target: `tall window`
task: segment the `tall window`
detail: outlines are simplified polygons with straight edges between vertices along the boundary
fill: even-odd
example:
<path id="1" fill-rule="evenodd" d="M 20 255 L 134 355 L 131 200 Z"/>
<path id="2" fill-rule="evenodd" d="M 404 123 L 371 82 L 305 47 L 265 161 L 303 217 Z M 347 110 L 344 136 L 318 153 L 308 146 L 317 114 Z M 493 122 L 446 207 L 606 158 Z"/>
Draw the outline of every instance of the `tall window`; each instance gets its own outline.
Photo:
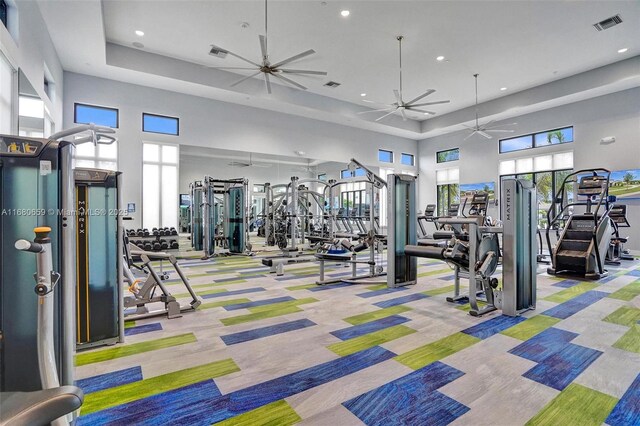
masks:
<path id="1" fill-rule="evenodd" d="M 178 198 L 178 164 L 179 156 L 178 145 L 143 142 L 143 226 L 150 229 L 154 227 L 178 227 L 178 207 L 175 202 Z"/>
<path id="2" fill-rule="evenodd" d="M 380 217 L 380 224 L 383 228 L 387 226 L 387 204 L 388 200 L 387 195 L 388 188 L 383 188 L 379 191 L 380 197 L 379 205 Z M 379 176 L 386 181 L 389 174 L 393 173 L 393 169 L 380 168 Z"/>
<path id="3" fill-rule="evenodd" d="M 392 151 L 384 150 L 379 148 L 378 152 L 378 156 L 379 162 L 392 163 L 393 163 L 394 160 L 394 156 Z"/>
<path id="4" fill-rule="evenodd" d="M 0 0 L 0 20 L 3 24 L 4 26 L 8 28 L 7 21 L 8 8 L 6 3 L 4 0 Z"/>
<path id="5" fill-rule="evenodd" d="M 0 134 L 11 134 L 12 132 L 13 115 L 14 75 L 14 70 L 6 58 L 0 52 Z"/>
<path id="6" fill-rule="evenodd" d="M 451 205 L 455 203 L 459 203 L 459 168 L 452 168 L 448 169 L 436 170 L 437 198 L 437 211 L 440 216 L 446 215 Z"/>
<path id="7" fill-rule="evenodd" d="M 74 106 L 74 122 L 81 124 L 88 124 L 92 123 L 97 125 L 115 128 L 118 128 L 119 122 L 119 113 L 118 109 L 98 106 L 75 103 Z"/>
<path id="8" fill-rule="evenodd" d="M 99 144 L 95 146 L 91 143 L 84 143 L 77 145 L 76 149 L 75 164 L 76 167 L 87 168 L 95 168 L 111 170 L 118 170 L 118 141 L 111 144 Z"/>
<path id="9" fill-rule="evenodd" d="M 452 149 L 447 150 L 443 151 L 440 151 L 436 153 L 436 159 L 437 163 L 441 163 L 455 161 L 459 160 L 459 148 L 454 148 Z"/>

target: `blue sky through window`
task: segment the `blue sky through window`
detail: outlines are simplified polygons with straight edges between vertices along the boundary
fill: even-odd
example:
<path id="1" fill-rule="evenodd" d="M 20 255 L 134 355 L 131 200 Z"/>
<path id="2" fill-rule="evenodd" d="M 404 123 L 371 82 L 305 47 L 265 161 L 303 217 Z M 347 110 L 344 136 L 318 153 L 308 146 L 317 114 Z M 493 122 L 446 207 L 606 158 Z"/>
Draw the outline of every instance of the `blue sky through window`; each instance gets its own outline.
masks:
<path id="1" fill-rule="evenodd" d="M 178 118 L 159 116 L 145 113 L 143 116 L 143 131 L 148 132 L 159 133 L 173 135 L 179 135 L 179 122 Z"/>
<path id="2" fill-rule="evenodd" d="M 117 128 L 118 126 L 118 110 L 116 109 L 80 104 L 75 104 L 75 123 L 86 124 L 94 123 L 94 124 L 108 127 Z"/>

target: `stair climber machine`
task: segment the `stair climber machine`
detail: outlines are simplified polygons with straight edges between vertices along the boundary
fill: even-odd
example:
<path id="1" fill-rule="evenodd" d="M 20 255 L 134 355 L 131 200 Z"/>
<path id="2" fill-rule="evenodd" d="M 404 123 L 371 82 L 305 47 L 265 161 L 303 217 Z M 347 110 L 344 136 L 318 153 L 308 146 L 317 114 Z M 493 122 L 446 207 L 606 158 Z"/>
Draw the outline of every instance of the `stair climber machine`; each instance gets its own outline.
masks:
<path id="1" fill-rule="evenodd" d="M 606 255 L 611 241 L 613 229 L 609 215 L 612 207 L 608 194 L 610 171 L 602 168 L 578 170 L 566 176 L 550 205 L 547 216 L 546 240 L 551 254 L 552 266 L 547 269 L 548 273 L 552 275 L 566 273 L 596 280 L 608 275 L 608 271 L 604 268 Z M 555 247 L 551 242 L 550 233 L 556 223 L 562 220 L 566 221 Z M 570 202 L 566 191 L 575 184 L 575 200 Z M 582 214 L 575 211 L 578 206 L 585 206 L 585 210 Z"/>
<path id="2" fill-rule="evenodd" d="M 439 218 L 441 224 L 451 226 L 454 233 L 444 246 L 432 246 L 416 245 L 415 176 L 390 174 L 387 178 L 389 191 L 388 212 L 387 287 L 398 287 L 417 283 L 417 257 L 443 260 L 455 269 L 455 296 L 448 301 L 457 302 L 468 299 L 471 307 L 470 315 L 479 316 L 501 308 L 504 315 L 515 316 L 527 310 L 534 309 L 536 301 L 536 242 L 535 189 L 532 183 L 524 180 L 509 179 L 504 181 L 502 186 L 503 216 L 503 227 L 484 227 L 484 216 Z M 498 288 L 498 280 L 492 276 L 496 271 L 500 250 L 498 239 L 500 232 L 503 236 L 502 288 Z M 469 296 L 460 296 L 459 281 L 459 272 L 466 272 L 469 283 Z M 477 296 L 480 292 L 485 294 L 486 306 L 479 308 Z"/>
<path id="3" fill-rule="evenodd" d="M 627 218 L 627 206 L 623 204 L 615 204 L 611 209 L 609 215 L 612 222 L 613 229 L 613 234 L 606 258 L 606 264 L 620 265 L 622 260 L 634 260 L 634 256 L 623 246 L 628 242 L 629 237 L 620 235 L 620 229 L 625 228 L 630 228 L 630 224 Z"/>

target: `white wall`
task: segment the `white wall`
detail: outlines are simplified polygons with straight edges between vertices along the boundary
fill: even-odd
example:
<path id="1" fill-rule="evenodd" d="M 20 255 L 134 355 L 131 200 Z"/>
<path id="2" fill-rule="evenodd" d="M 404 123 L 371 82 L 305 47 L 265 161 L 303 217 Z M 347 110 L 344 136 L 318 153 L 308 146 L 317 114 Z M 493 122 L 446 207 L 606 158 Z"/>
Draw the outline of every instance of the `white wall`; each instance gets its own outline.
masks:
<path id="1" fill-rule="evenodd" d="M 516 126 L 508 127 L 516 131 L 508 137 L 566 126 L 574 126 L 574 143 L 564 145 L 538 148 L 499 155 L 498 138 L 487 140 L 477 135 L 464 140 L 469 133 L 462 131 L 419 141 L 420 192 L 419 199 L 420 206 L 436 202 L 436 170 L 441 168 L 460 167 L 460 184 L 494 181 L 498 190 L 499 173 L 498 166 L 500 160 L 544 154 L 544 152 L 574 150 L 574 170 L 592 167 L 603 167 L 613 171 L 640 168 L 640 87 L 513 118 L 505 122 L 518 122 Z M 629 220 L 633 228 L 622 231 L 632 237 L 627 247 L 640 251 L 640 203 L 629 206 Z M 460 148 L 460 161 L 438 164 L 435 160 L 435 152 L 456 147 Z M 605 145 L 600 143 L 600 139 L 607 136 L 616 136 L 615 144 Z"/>
<path id="2" fill-rule="evenodd" d="M 4 25 L 0 24 L 0 50 L 9 60 L 14 69 L 21 69 L 29 80 L 51 114 L 56 126 L 56 130 L 60 130 L 62 126 L 63 108 L 63 70 L 56 51 L 48 32 L 36 1 L 16 1 L 17 12 L 18 20 L 15 33 L 18 40 L 14 40 Z M 51 73 L 55 84 L 55 94 L 51 100 L 46 95 L 44 89 L 44 69 L 45 63 Z M 15 112 L 17 118 L 17 105 Z M 16 118 L 14 125 L 18 122 Z"/>
<path id="3" fill-rule="evenodd" d="M 315 120 L 198 97 L 73 73 L 65 72 L 65 89 L 64 118 L 65 127 L 73 126 L 73 104 L 77 102 L 115 107 L 120 110 L 120 127 L 117 134 L 120 141 L 119 158 L 119 168 L 124 174 L 123 202 L 135 202 L 139 207 L 141 202 L 141 185 L 142 141 L 176 142 L 180 144 L 229 149 L 250 152 L 292 156 L 296 150 L 304 151 L 307 158 L 331 161 L 337 160 L 347 162 L 354 157 L 366 164 L 377 164 L 377 148 L 391 149 L 399 156 L 400 152 L 417 154 L 417 141 L 342 126 Z M 180 117 L 180 136 L 159 135 L 141 132 L 141 118 L 143 112 Z M 131 226 L 140 226 L 138 220 Z M 181 174 L 186 168 L 181 165 Z"/>

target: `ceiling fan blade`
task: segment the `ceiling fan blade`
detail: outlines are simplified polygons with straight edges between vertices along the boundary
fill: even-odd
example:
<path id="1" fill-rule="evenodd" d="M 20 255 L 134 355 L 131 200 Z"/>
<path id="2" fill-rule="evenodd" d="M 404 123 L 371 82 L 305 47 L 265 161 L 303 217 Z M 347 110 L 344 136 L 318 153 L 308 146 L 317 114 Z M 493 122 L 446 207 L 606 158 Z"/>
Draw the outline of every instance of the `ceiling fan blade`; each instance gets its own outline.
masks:
<path id="1" fill-rule="evenodd" d="M 224 70 L 228 69 L 243 70 L 254 70 L 257 68 L 241 67 L 223 67 L 211 66 L 205 65 L 205 67 L 213 69 L 220 69 Z"/>
<path id="2" fill-rule="evenodd" d="M 257 72 L 241 79 L 237 81 L 230 85 L 230 87 L 233 87 L 247 80 L 256 76 L 261 73 L 261 71 L 257 71 Z"/>
<path id="3" fill-rule="evenodd" d="M 500 127 L 509 126 L 517 125 L 517 123 L 515 121 L 514 123 L 502 124 L 497 124 L 493 126 L 489 126 L 485 125 L 485 129 L 491 129 L 496 127 Z M 489 124 L 488 122 L 487 124 Z"/>
<path id="4" fill-rule="evenodd" d="M 224 50 L 228 54 L 242 60 L 255 66 L 260 69 L 261 65 L 254 62 L 241 56 L 229 51 L 222 49 L 220 50 Z"/>
<path id="5" fill-rule="evenodd" d="M 405 113 L 404 109 L 400 109 L 400 111 L 403 121 L 407 121 L 407 117 Z"/>
<path id="6" fill-rule="evenodd" d="M 278 74 L 272 74 L 273 76 L 282 80 L 302 90 L 306 90 L 306 87 L 288 78 L 282 76 Z"/>
<path id="7" fill-rule="evenodd" d="M 460 124 L 467 129 L 472 130 L 476 130 L 475 126 L 469 126 L 464 124 Z"/>
<path id="8" fill-rule="evenodd" d="M 394 89 L 393 91 L 394 93 L 395 98 L 397 102 L 398 106 L 402 105 L 401 95 L 400 95 L 399 91 Z"/>
<path id="9" fill-rule="evenodd" d="M 486 127 L 492 124 L 493 122 L 494 124 L 496 120 L 491 120 L 489 121 L 483 125 L 480 126 L 485 129 L 488 128 Z"/>
<path id="10" fill-rule="evenodd" d="M 269 95 L 270 94 L 272 93 L 271 87 L 271 83 L 269 78 L 269 74 L 268 73 L 264 73 L 265 79 L 266 88 Z"/>
<path id="11" fill-rule="evenodd" d="M 282 65 L 295 61 L 315 53 L 315 50 L 311 49 L 310 49 L 306 51 L 298 54 L 272 65 L 273 68 L 277 68 Z"/>
<path id="12" fill-rule="evenodd" d="M 262 35 L 259 35 L 259 37 L 261 52 L 263 59 L 266 59 L 267 57 L 266 37 Z"/>
<path id="13" fill-rule="evenodd" d="M 391 111 L 396 109 L 394 108 L 385 108 L 381 109 L 371 110 L 359 112 L 356 114 L 363 114 L 377 112 L 386 112 Z"/>
<path id="14" fill-rule="evenodd" d="M 487 133 L 483 132 L 485 131 L 479 130 L 477 133 L 484 137 L 488 139 L 492 139 L 492 136 Z"/>
<path id="15" fill-rule="evenodd" d="M 488 133 L 490 132 L 499 133 L 511 133 L 515 132 L 515 130 L 509 129 L 485 129 L 484 131 Z"/>
<path id="16" fill-rule="evenodd" d="M 467 140 L 468 139 L 477 133 L 477 131 L 475 130 L 468 135 L 468 136 L 463 139 L 463 140 Z"/>
<path id="17" fill-rule="evenodd" d="M 436 112 L 425 110 L 420 109 L 411 107 L 405 107 L 411 111 L 419 112 L 431 115 L 436 115 Z"/>
<path id="18" fill-rule="evenodd" d="M 227 164 L 233 167 L 248 167 L 252 165 L 248 163 L 246 163 L 238 162 L 234 161 L 231 162 Z"/>
<path id="19" fill-rule="evenodd" d="M 371 103 L 379 105 L 385 105 L 391 107 L 391 105 L 387 103 L 380 102 L 374 101 L 363 99 L 362 101 L 367 103 Z"/>
<path id="20" fill-rule="evenodd" d="M 278 70 L 284 73 L 304 74 L 323 75 L 327 75 L 327 72 L 321 71 L 305 70 L 285 69 Z"/>
<path id="21" fill-rule="evenodd" d="M 377 122 L 385 118 L 390 115 L 395 113 L 396 110 L 394 108 L 394 110 L 382 116 L 375 120 Z"/>
<path id="22" fill-rule="evenodd" d="M 408 102 L 406 103 L 409 104 L 409 105 L 435 92 L 437 90 L 433 89 L 430 89 L 426 91 L 426 92 L 419 96 Z"/>
<path id="23" fill-rule="evenodd" d="M 441 104 L 450 103 L 450 100 L 446 100 L 442 101 L 437 101 L 424 103 L 418 104 L 406 104 L 407 106 L 414 107 L 424 106 L 431 105 Z"/>

